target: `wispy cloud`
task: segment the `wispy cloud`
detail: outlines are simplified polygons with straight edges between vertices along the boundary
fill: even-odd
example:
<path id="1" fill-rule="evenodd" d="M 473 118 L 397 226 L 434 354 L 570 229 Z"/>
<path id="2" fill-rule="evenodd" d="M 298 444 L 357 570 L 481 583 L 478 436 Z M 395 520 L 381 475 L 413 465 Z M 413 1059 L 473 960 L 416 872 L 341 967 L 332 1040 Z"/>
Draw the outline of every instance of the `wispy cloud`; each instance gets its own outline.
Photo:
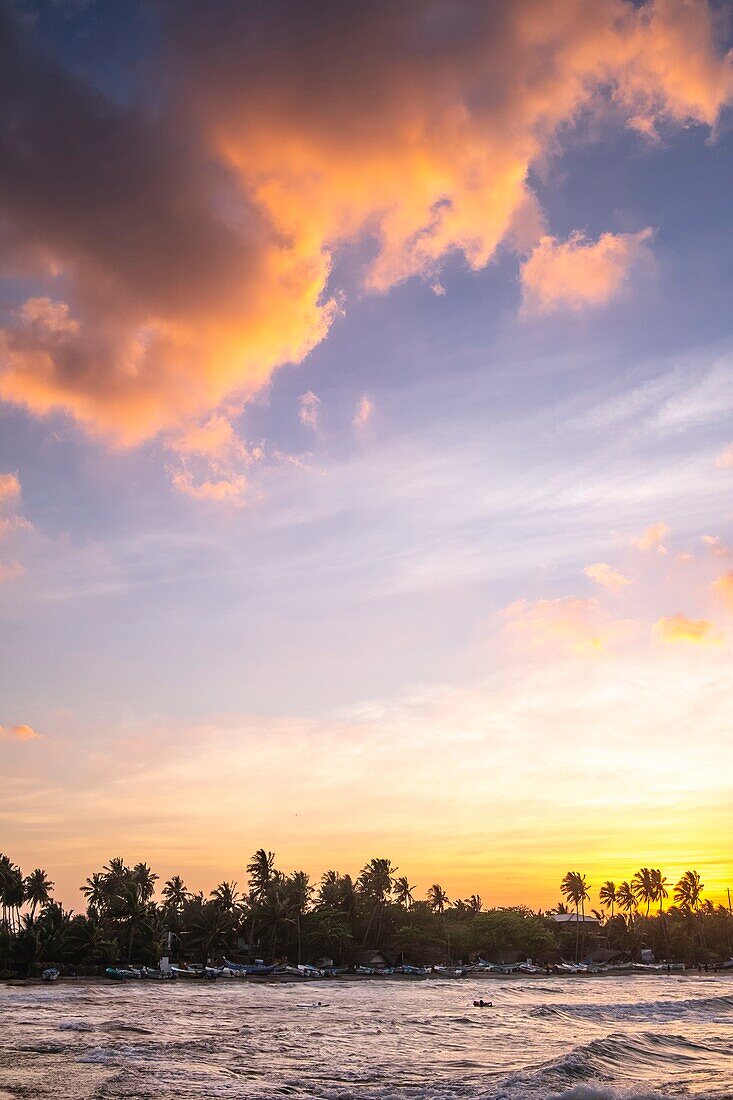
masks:
<path id="1" fill-rule="evenodd" d="M 364 395 L 360 400 L 351 424 L 358 429 L 364 428 L 370 420 L 374 409 L 374 401 L 368 396 Z"/>
<path id="2" fill-rule="evenodd" d="M 299 397 L 298 401 L 299 415 L 299 419 L 301 423 L 315 431 L 319 431 L 322 400 L 312 391 L 308 391 Z"/>

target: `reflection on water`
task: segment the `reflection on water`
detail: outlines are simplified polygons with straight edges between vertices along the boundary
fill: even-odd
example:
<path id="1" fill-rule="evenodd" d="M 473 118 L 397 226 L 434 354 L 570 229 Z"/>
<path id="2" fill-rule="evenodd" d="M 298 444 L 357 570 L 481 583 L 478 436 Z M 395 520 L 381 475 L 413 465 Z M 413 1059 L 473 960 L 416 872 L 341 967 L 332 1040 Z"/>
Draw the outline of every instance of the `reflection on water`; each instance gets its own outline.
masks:
<path id="1" fill-rule="evenodd" d="M 340 1100 L 457 1100 L 538 1098 L 560 1093 L 583 1100 L 691 1093 L 718 1098 L 733 1097 L 733 976 L 677 976 L 429 981 L 352 980 L 296 985 L 265 985 L 220 981 L 214 984 L 61 982 L 51 986 L 0 985 L 0 1098 L 186 1100 L 190 1097 L 273 1098 Z M 493 1008 L 473 1008 L 474 998 L 491 998 Z"/>

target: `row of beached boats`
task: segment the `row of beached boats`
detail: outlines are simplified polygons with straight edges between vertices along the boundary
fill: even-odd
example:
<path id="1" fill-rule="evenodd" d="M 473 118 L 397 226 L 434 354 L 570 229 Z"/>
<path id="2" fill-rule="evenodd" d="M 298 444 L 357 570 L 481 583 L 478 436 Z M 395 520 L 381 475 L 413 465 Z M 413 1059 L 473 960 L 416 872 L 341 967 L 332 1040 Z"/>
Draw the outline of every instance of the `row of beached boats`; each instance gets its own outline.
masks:
<path id="1" fill-rule="evenodd" d="M 159 980 L 179 978 L 205 980 L 228 979 L 269 979 L 275 981 L 303 981 L 344 977 L 359 977 L 424 979 L 428 978 L 457 979 L 468 977 L 519 975 L 554 975 L 619 973 L 624 972 L 653 972 L 684 971 L 684 963 L 651 963 L 621 962 L 601 964 L 566 962 L 540 966 L 528 961 L 510 964 L 491 963 L 483 959 L 468 967 L 438 965 L 429 967 L 419 967 L 406 964 L 390 967 L 357 966 L 353 968 L 332 966 L 319 968 L 308 964 L 290 965 L 239 964 L 226 959 L 221 966 L 195 966 L 165 963 L 160 968 L 142 967 L 106 967 L 107 976 L 115 980 L 129 980 L 136 979 Z"/>
<path id="2" fill-rule="evenodd" d="M 393 967 L 380 968 L 363 966 L 353 968 L 332 966 L 320 968 L 308 964 L 290 965 L 239 964 L 226 959 L 221 966 L 191 966 L 184 964 L 166 964 L 158 968 L 146 967 L 106 967 L 106 975 L 114 980 L 131 980 L 136 979 L 159 980 L 177 978 L 203 980 L 268 978 L 272 980 L 306 980 L 336 978 L 344 976 L 401 977 L 414 978 L 460 978 L 468 976 L 471 968 L 441 966 L 427 967 L 418 967 L 405 964 Z"/>

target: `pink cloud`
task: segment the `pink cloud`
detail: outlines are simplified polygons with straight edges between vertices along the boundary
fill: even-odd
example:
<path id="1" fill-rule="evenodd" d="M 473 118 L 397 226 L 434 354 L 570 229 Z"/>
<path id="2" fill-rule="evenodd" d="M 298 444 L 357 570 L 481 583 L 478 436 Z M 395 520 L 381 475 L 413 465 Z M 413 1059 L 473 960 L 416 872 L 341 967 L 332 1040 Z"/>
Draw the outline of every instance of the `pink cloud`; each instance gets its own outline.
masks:
<path id="1" fill-rule="evenodd" d="M 646 552 L 656 549 L 659 553 L 666 553 L 666 549 L 663 545 L 663 540 L 670 530 L 669 526 L 664 521 L 658 521 L 648 526 L 641 537 L 632 539 L 632 545 L 639 550 Z"/>
<path id="2" fill-rule="evenodd" d="M 595 242 L 576 230 L 565 242 L 546 235 L 520 268 L 523 293 L 523 312 L 528 315 L 546 313 L 562 307 L 578 310 L 588 306 L 602 306 L 618 295 L 626 283 L 632 270 L 648 255 L 648 246 L 652 236 L 652 229 L 646 229 L 634 234 L 619 234 L 605 233 Z"/>
<path id="3" fill-rule="evenodd" d="M 709 548 L 711 554 L 717 557 L 726 558 L 730 557 L 730 550 L 719 536 L 703 535 L 700 540 Z"/>
<path id="4" fill-rule="evenodd" d="M 589 565 L 584 570 L 585 575 L 598 584 L 613 591 L 619 591 L 633 583 L 631 579 L 613 568 L 607 563 L 602 562 Z"/>
<path id="5" fill-rule="evenodd" d="M 370 419 L 374 410 L 374 401 L 369 397 L 365 395 L 360 400 L 356 412 L 352 421 L 352 425 L 357 428 L 362 428 L 366 426 Z"/>
<path id="6" fill-rule="evenodd" d="M 19 478 L 15 473 L 0 473 L 0 505 L 9 502 L 14 502 L 19 498 L 21 489 Z"/>

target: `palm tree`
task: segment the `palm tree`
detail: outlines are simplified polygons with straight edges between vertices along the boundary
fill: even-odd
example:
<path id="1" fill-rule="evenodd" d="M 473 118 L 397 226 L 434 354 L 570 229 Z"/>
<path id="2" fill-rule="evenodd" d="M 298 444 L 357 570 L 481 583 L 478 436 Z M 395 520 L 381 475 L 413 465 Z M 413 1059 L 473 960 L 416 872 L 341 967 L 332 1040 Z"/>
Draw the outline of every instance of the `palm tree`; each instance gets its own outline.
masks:
<path id="1" fill-rule="evenodd" d="M 339 896 L 339 888 L 340 876 L 338 872 L 334 870 L 327 870 L 322 876 L 318 888 L 318 902 L 321 907 L 338 908 Z"/>
<path id="2" fill-rule="evenodd" d="M 696 871 L 686 871 L 674 888 L 674 896 L 681 908 L 691 914 L 693 920 L 697 917 L 701 945 L 707 966 L 707 948 L 704 925 L 700 909 L 704 885 L 701 881 L 700 874 Z"/>
<path id="3" fill-rule="evenodd" d="M 617 889 L 616 898 L 618 907 L 627 914 L 627 926 L 631 925 L 631 916 L 636 908 L 636 898 L 632 888 L 628 881 L 624 880 Z"/>
<path id="4" fill-rule="evenodd" d="M 86 896 L 88 909 L 99 912 L 105 907 L 108 897 L 104 875 L 98 872 L 94 872 L 91 876 L 87 878 L 85 884 L 79 890 Z"/>
<path id="5" fill-rule="evenodd" d="M 233 928 L 233 921 L 232 914 L 227 912 L 215 902 L 206 902 L 201 905 L 197 905 L 191 929 L 192 946 L 198 949 L 202 961 L 205 966 L 216 948 L 224 948 L 231 937 Z"/>
<path id="6" fill-rule="evenodd" d="M 675 899 L 681 907 L 696 912 L 700 905 L 702 893 L 704 886 L 701 882 L 699 873 L 695 871 L 686 871 L 674 887 L 674 895 Z"/>
<path id="7" fill-rule="evenodd" d="M 143 889 L 135 880 L 124 883 L 117 897 L 119 917 L 127 925 L 127 964 L 130 965 L 132 958 L 133 944 L 136 931 L 149 923 L 148 920 L 154 907 L 145 899 Z"/>
<path id="8" fill-rule="evenodd" d="M 275 853 L 260 848 L 255 852 L 246 868 L 249 878 L 251 909 L 252 914 L 250 928 L 249 949 L 248 954 L 251 959 L 253 951 L 258 911 L 261 906 L 270 885 L 276 873 L 274 869 Z"/>
<path id="9" fill-rule="evenodd" d="M 601 887 L 599 891 L 599 899 L 604 908 L 606 905 L 610 906 L 610 915 L 612 919 L 614 915 L 614 909 L 618 899 L 615 885 L 613 881 L 607 880 Z"/>
<path id="10" fill-rule="evenodd" d="M 390 860 L 385 858 L 373 858 L 362 870 L 357 881 L 357 885 L 362 893 L 373 903 L 362 944 L 364 948 L 375 916 L 379 911 L 380 919 L 378 926 L 378 940 L 381 935 L 381 918 L 384 905 L 393 888 L 393 882 L 397 868 L 393 867 Z"/>
<path id="11" fill-rule="evenodd" d="M 667 881 L 661 870 L 657 868 L 652 870 L 652 874 L 654 883 L 654 898 L 659 904 L 658 916 L 662 926 L 665 944 L 665 953 L 668 961 L 670 958 L 670 946 L 668 920 L 667 916 L 664 911 L 664 901 L 668 898 Z"/>
<path id="12" fill-rule="evenodd" d="M 652 873 L 654 884 L 654 900 L 659 902 L 659 915 L 661 916 L 663 912 L 663 903 L 669 897 L 667 888 L 668 882 L 660 869 L 653 869 Z"/>
<path id="13" fill-rule="evenodd" d="M 579 958 L 579 935 L 580 931 L 579 910 L 582 910 L 583 921 L 585 917 L 584 903 L 590 896 L 585 876 L 579 872 L 568 871 L 562 881 L 560 889 L 564 897 L 574 905 L 576 917 L 576 963 Z"/>
<path id="14" fill-rule="evenodd" d="M 171 879 L 167 880 L 163 888 L 162 893 L 165 905 L 169 908 L 180 911 L 190 896 L 190 893 L 186 887 L 180 875 L 175 875 Z"/>
<path id="15" fill-rule="evenodd" d="M 142 862 L 135 865 L 132 871 L 132 877 L 139 887 L 142 899 L 146 902 L 152 898 L 155 891 L 155 883 L 158 879 L 158 875 L 152 872 L 151 868 L 146 863 Z"/>
<path id="16" fill-rule="evenodd" d="M 407 876 L 400 876 L 394 880 L 393 889 L 393 895 L 396 902 L 409 910 L 413 902 L 413 892 L 415 887 L 410 884 Z"/>
<path id="17" fill-rule="evenodd" d="M 31 916 L 35 916 L 35 911 L 38 905 L 43 906 L 49 902 L 55 884 L 47 878 L 47 871 L 37 868 L 26 877 L 24 884 L 25 899 L 31 903 Z"/>
<path id="18" fill-rule="evenodd" d="M 291 909 L 296 928 L 297 944 L 297 961 L 299 965 L 302 960 L 302 919 L 306 912 L 311 899 L 312 889 L 309 883 L 309 875 L 302 871 L 296 871 L 290 877 L 287 883 L 287 891 Z"/>
<path id="19" fill-rule="evenodd" d="M 431 885 L 427 893 L 427 900 L 429 905 L 433 912 L 439 913 L 443 913 L 446 905 L 449 901 L 448 895 L 438 883 Z"/>
<path id="20" fill-rule="evenodd" d="M 483 903 L 480 895 L 473 894 L 466 900 L 467 907 L 472 914 L 475 915 L 481 912 Z"/>
<path id="21" fill-rule="evenodd" d="M 657 882 L 654 870 L 647 867 L 643 867 L 633 875 L 631 883 L 631 889 L 636 899 L 641 902 L 646 904 L 646 912 L 645 914 L 648 918 L 651 903 L 657 899 Z"/>
<path id="22" fill-rule="evenodd" d="M 9 910 L 11 931 L 16 932 L 20 929 L 20 913 L 25 897 L 24 879 L 20 867 L 11 863 L 5 872 L 3 890 L 3 899 L 4 907 Z"/>
<path id="23" fill-rule="evenodd" d="M 223 909 L 224 912 L 233 912 L 240 900 L 240 896 L 237 891 L 237 882 L 230 882 L 225 880 L 216 887 L 210 894 L 210 898 Z"/>

